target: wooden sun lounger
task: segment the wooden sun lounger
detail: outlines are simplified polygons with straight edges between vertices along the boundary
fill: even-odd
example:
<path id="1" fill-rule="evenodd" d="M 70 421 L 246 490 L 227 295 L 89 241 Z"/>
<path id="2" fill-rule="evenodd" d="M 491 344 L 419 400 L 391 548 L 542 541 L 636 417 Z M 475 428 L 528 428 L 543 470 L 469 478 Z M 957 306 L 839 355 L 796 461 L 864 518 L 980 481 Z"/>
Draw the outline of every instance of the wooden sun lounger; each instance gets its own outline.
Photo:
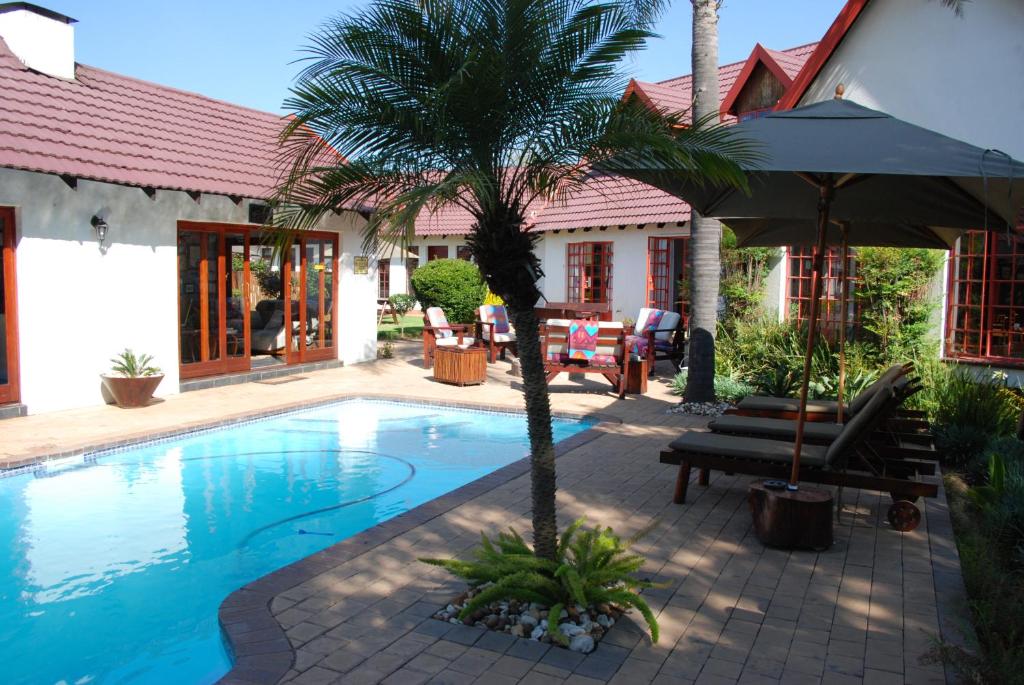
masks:
<path id="1" fill-rule="evenodd" d="M 885 411 L 890 410 L 897 400 L 890 386 L 878 390 L 863 409 L 844 425 L 838 437 L 829 445 L 803 445 L 800 472 L 800 481 L 889 492 L 895 501 L 888 512 L 890 521 L 897 530 L 913 530 L 920 521 L 920 512 L 911 502 L 921 496 L 937 497 L 937 485 L 910 479 L 904 470 L 896 469 L 880 472 L 849 470 L 850 463 L 863 463 L 861 455 L 867 441 L 882 419 Z M 699 484 L 708 485 L 710 469 L 719 470 L 729 474 L 738 473 L 788 480 L 791 470 L 793 442 L 692 431 L 688 431 L 671 443 L 668 450 L 661 452 L 660 463 L 679 465 L 673 502 L 685 503 L 691 469 L 700 468 Z"/>
<path id="2" fill-rule="evenodd" d="M 797 420 L 799 410 L 799 400 L 795 398 L 784 398 L 755 395 L 742 399 L 735 408 L 728 410 L 725 414 L 756 417 Z M 913 369 L 913 364 L 908 364 L 890 366 L 880 377 L 846 405 L 844 413 L 855 414 L 865 406 L 877 390 L 905 375 L 909 374 Z M 838 412 L 838 402 L 834 400 L 807 400 L 807 422 L 835 422 Z M 916 413 L 912 418 L 921 418 Z"/>

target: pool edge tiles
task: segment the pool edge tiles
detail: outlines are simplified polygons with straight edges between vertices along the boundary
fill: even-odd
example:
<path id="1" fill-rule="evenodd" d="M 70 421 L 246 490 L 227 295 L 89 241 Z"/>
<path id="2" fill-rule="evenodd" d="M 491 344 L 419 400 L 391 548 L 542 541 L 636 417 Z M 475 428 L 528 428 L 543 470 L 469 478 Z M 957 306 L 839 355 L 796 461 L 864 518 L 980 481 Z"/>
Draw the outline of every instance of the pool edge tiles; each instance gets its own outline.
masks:
<path id="1" fill-rule="evenodd" d="M 283 567 L 245 585 L 228 595 L 220 605 L 218 617 L 227 647 L 234 660 L 231 670 L 217 682 L 222 684 L 275 683 L 285 676 L 294 664 L 296 652 L 281 625 L 271 611 L 271 602 L 280 594 L 393 539 L 513 480 L 529 473 L 530 464 L 527 456 L 327 548 Z M 588 428 L 555 444 L 555 458 L 559 457 L 598 438 L 606 427 L 622 423 L 620 419 L 597 413 L 583 415 L 557 412 L 552 417 L 595 421 Z M 477 404 L 406 400 L 405 403 L 427 404 L 455 408 L 491 411 L 491 407 Z M 368 400 L 379 399 L 373 396 L 359 396 Z M 526 413 L 504 410 L 498 410 L 502 413 Z"/>
<path id="2" fill-rule="evenodd" d="M 66 463 L 92 459 L 97 455 L 137 447 L 142 444 L 155 443 L 223 428 L 236 426 L 259 420 L 351 401 L 376 401 L 406 404 L 420 404 L 439 407 L 505 414 L 526 414 L 522 407 L 404 396 L 384 393 L 371 393 L 362 392 L 338 394 L 309 401 L 288 403 L 236 414 L 229 414 L 222 418 L 184 424 L 164 430 L 131 434 L 123 438 L 81 444 L 66 450 L 43 452 L 4 461 L 0 457 L 0 479 L 34 471 L 53 462 Z M 619 423 L 619 419 L 599 412 L 593 412 L 584 414 L 561 411 L 551 411 L 552 418 L 583 421 L 590 420 L 596 425 L 602 423 Z"/>

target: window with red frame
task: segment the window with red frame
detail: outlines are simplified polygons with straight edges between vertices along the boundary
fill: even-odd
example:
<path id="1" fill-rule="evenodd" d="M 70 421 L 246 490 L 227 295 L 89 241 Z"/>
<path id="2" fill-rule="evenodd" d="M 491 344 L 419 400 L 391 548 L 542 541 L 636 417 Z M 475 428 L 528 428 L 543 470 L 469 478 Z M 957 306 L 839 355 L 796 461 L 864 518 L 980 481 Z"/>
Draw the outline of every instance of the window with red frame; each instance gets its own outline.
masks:
<path id="1" fill-rule="evenodd" d="M 470 249 L 468 245 L 458 245 L 456 249 L 456 255 L 457 259 L 468 261 L 472 261 L 472 255 Z"/>
<path id="2" fill-rule="evenodd" d="M 612 242 L 582 242 L 567 244 L 567 301 L 583 303 L 610 303 L 611 295 L 612 263 Z"/>
<path id="3" fill-rule="evenodd" d="M 739 122 L 743 122 L 764 117 L 768 114 L 773 111 L 774 107 L 766 107 L 764 108 L 750 110 L 745 112 L 739 113 L 737 117 Z"/>
<path id="4" fill-rule="evenodd" d="M 387 299 L 390 294 L 390 259 L 380 259 L 378 262 L 378 298 L 383 299 Z"/>
<path id="5" fill-rule="evenodd" d="M 435 245 L 427 247 L 427 262 L 439 259 L 447 259 L 449 251 L 447 245 Z"/>
<path id="6" fill-rule="evenodd" d="M 970 231 L 961 238 L 952 252 L 949 264 L 945 342 L 946 357 L 1024 364 L 1024 237 L 1017 234 L 1008 236 L 1003 232 Z"/>
<path id="7" fill-rule="evenodd" d="M 648 242 L 647 296 L 646 306 L 669 311 L 681 311 L 682 304 L 679 300 L 678 281 L 686 278 L 689 237 L 650 237 Z"/>
<path id="8" fill-rule="evenodd" d="M 856 258 L 851 250 L 844 269 L 839 248 L 828 248 L 824 255 L 821 306 L 818 320 L 825 335 L 834 335 L 838 330 L 840 319 L 840 287 L 844 277 L 847 281 L 847 320 L 849 326 L 856 327 L 860 317 L 855 293 L 856 285 Z M 808 318 L 811 296 L 813 261 L 813 247 L 789 247 L 787 253 L 788 265 L 787 318 L 804 321 Z"/>

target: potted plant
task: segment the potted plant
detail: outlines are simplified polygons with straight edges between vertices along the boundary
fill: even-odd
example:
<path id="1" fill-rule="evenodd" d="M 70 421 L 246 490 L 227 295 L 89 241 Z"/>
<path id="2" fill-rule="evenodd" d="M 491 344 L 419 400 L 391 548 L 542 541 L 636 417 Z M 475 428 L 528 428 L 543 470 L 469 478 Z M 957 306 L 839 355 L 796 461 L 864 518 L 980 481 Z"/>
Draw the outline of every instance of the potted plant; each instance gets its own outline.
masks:
<path id="1" fill-rule="evenodd" d="M 155 390 L 164 377 L 158 367 L 152 365 L 152 356 L 145 354 L 137 355 L 130 349 L 126 348 L 122 353 L 112 359 L 112 373 L 101 375 L 104 386 L 113 398 L 118 406 L 123 408 L 142 407 L 148 404 Z"/>

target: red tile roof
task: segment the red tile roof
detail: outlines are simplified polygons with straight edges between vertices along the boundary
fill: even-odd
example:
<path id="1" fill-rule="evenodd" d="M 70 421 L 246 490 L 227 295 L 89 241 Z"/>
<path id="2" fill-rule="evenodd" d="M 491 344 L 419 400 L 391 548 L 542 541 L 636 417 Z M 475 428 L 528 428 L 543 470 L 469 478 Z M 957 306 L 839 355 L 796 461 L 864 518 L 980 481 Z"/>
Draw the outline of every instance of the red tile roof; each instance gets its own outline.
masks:
<path id="1" fill-rule="evenodd" d="M 78 64 L 75 82 L 39 74 L 25 67 L 0 38 L 0 166 L 57 174 L 134 186 L 193 191 L 266 199 L 279 176 L 277 136 L 283 127 L 282 117 Z"/>
<path id="2" fill-rule="evenodd" d="M 688 113 L 692 104 L 692 74 L 682 76 L 654 83 L 649 82 L 635 81 L 631 84 L 632 91 L 658 108 L 666 111 Z M 781 51 L 766 50 L 791 78 L 795 78 L 800 69 L 817 47 L 817 42 Z M 729 93 L 748 60 L 725 65 L 719 68 L 719 100 L 724 101 Z"/>
<path id="3" fill-rule="evenodd" d="M 591 179 L 570 197 L 563 201 L 555 201 L 537 213 L 532 230 L 546 231 L 550 230 L 640 224 L 674 223 L 687 221 L 690 217 L 690 209 L 687 203 L 665 192 L 636 180 L 619 176 L 598 176 Z"/>

